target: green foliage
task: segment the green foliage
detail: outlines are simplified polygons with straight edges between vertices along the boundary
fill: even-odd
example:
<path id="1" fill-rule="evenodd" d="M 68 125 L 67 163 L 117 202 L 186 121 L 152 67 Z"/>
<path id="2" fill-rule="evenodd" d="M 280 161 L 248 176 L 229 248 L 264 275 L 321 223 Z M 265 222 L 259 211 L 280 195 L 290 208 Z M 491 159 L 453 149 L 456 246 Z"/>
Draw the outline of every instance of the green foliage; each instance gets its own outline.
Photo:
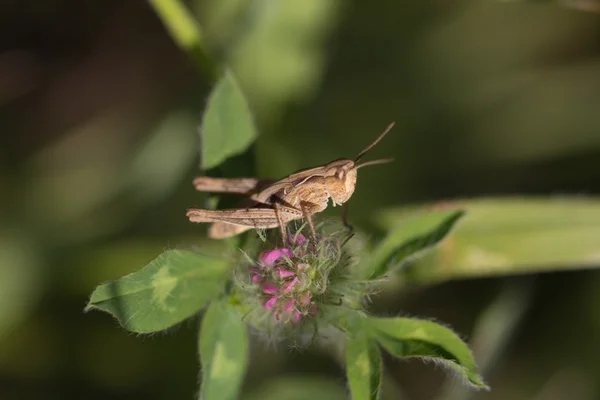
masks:
<path id="1" fill-rule="evenodd" d="M 393 269 L 403 265 L 418 256 L 424 251 L 437 245 L 451 230 L 459 219 L 464 215 L 464 211 L 454 211 L 454 210 L 425 213 L 410 219 L 394 228 L 377 247 L 374 251 L 371 264 L 370 278 L 375 279 L 384 275 Z"/>
<path id="2" fill-rule="evenodd" d="M 231 305 L 216 300 L 209 307 L 203 319 L 199 339 L 199 353 L 202 366 L 202 382 L 200 398 L 204 400 L 226 400 L 238 398 L 248 360 L 248 341 L 245 323 L 238 309 Z"/>
<path id="3" fill-rule="evenodd" d="M 85 310 L 99 309 L 114 315 L 124 328 L 132 332 L 149 333 L 166 329 L 192 316 L 222 291 L 229 270 L 227 264 L 224 260 L 189 251 L 179 250 L 170 250 L 163 253 L 142 269 L 115 281 L 99 285 L 92 294 Z"/>
<path id="4" fill-rule="evenodd" d="M 430 321 L 411 318 L 387 318 L 369 317 L 369 323 L 372 333 L 377 340 L 388 352 L 397 357 L 418 357 L 440 361 L 442 365 L 449 366 L 473 386 L 488 389 L 487 385 L 483 382 L 477 371 L 477 367 L 470 351 L 465 343 L 454 333 L 449 329 L 439 324 Z"/>
<path id="5" fill-rule="evenodd" d="M 598 239 L 600 235 L 600 202 L 593 198 L 516 198 L 486 198 L 455 201 L 447 205 L 469 211 L 446 242 L 401 272 L 400 276 L 405 283 L 429 284 L 452 279 L 498 276 L 586 268 L 598 268 Z M 376 220 L 381 228 L 398 231 L 410 224 L 409 219 L 415 208 L 397 208 L 379 211 Z M 425 215 L 432 205 L 418 206 Z"/>
<path id="6" fill-rule="evenodd" d="M 369 335 L 369 331 L 361 324 L 359 328 L 347 334 L 346 343 L 346 370 L 352 398 L 354 400 L 375 400 L 379 399 L 381 389 L 382 373 L 382 364 L 381 353 L 376 341 Z"/>
<path id="7" fill-rule="evenodd" d="M 198 238 L 183 216 L 184 206 L 198 203 L 189 181 L 198 141 L 199 108 L 188 103 L 208 102 L 202 160 L 210 167 L 228 159 L 237 165 L 218 168 L 224 177 L 250 174 L 249 163 L 255 163 L 262 176 L 276 176 L 357 150 L 378 117 L 404 121 L 387 143 L 397 161 L 381 173 L 363 171 L 351 203 L 350 221 L 367 221 L 377 204 L 399 204 L 408 199 L 431 198 L 440 193 L 597 193 L 594 174 L 598 151 L 599 62 L 595 56 L 598 17 L 520 2 L 456 2 L 439 8 L 437 2 L 385 3 L 355 2 L 335 40 L 336 54 L 323 52 L 341 11 L 349 10 L 344 1 L 149 0 L 172 40 L 198 64 L 200 80 L 187 74 L 187 60 L 174 54 L 140 2 L 114 13 L 112 2 L 98 2 L 85 13 L 60 12 L 59 2 L 42 2 L 32 15 L 7 6 L 7 41 L 15 41 L 1 62 L 11 84 L 0 92 L 3 123 L 10 132 L 0 144 L 0 201 L 2 205 L 0 235 L 0 368 L 26 382 L 53 377 L 57 361 L 61 375 L 72 373 L 101 392 L 125 389 L 130 397 L 164 366 L 176 377 L 186 365 L 172 345 L 160 361 L 148 359 L 157 353 L 118 330 L 89 329 L 100 321 L 88 318 L 81 324 L 64 323 L 64 307 L 39 307 L 56 299 L 72 301 L 109 276 L 123 276 L 160 253 L 166 244 L 192 241 L 204 253 L 224 243 Z M 355 258 L 362 274 L 348 275 L 355 292 L 334 298 L 314 313 L 363 308 L 362 298 L 384 288 L 374 308 L 385 309 L 384 301 L 397 301 L 394 284 L 429 284 L 449 280 L 599 267 L 600 203 L 597 198 L 539 198 L 465 200 L 451 205 L 469 212 L 459 225 L 437 212 L 414 218 L 414 211 L 401 206 L 382 212 L 381 224 L 389 234 L 374 253 Z M 96 289 L 88 306 L 113 313 L 126 328 L 139 333 L 169 327 L 225 295 L 247 306 L 244 300 L 231 295 L 234 249 L 218 249 L 221 259 L 185 252 L 170 252 L 158 258 L 154 275 L 144 270 Z M 550 388 L 556 398 L 593 396 L 598 371 L 592 351 L 575 354 L 570 347 L 591 349 L 598 329 L 598 281 L 592 270 L 583 278 L 541 292 L 544 307 L 562 306 L 545 316 L 553 320 L 555 337 L 539 342 L 543 360 L 557 361 L 510 379 L 505 386 L 511 395 L 542 398 Z M 466 321 L 480 320 L 468 331 L 481 373 L 495 366 L 524 314 L 532 288 L 527 287 L 482 313 L 481 297 L 488 299 L 490 292 L 479 289 L 464 311 Z M 219 371 L 218 341 L 236 333 L 241 340 L 247 316 L 230 303 L 214 303 L 204 320 L 200 341 L 212 340 L 205 355 L 204 397 L 239 396 L 244 369 L 227 377 L 228 386 L 211 380 L 210 369 Z M 251 399 L 346 398 L 341 380 L 277 376 L 263 384 L 257 370 L 281 367 L 272 359 L 252 370 Z M 381 369 L 377 330 L 348 331 L 346 353 L 349 385 L 355 397 L 376 397 Z M 52 24 L 72 30 L 74 41 L 46 75 L 37 44 L 20 48 L 24 29 Z M 554 4 L 597 13 L 599 1 L 565 0 Z M 279 326 L 260 291 L 253 299 L 270 323 Z M 565 365 L 565 358 L 577 358 L 576 370 L 558 371 L 546 385 L 543 376 Z M 413 339 L 390 340 L 403 357 L 415 346 Z M 243 158 L 230 159 L 251 145 L 257 130 L 268 133 Z M 87 82 L 127 82 L 125 93 L 103 84 L 76 85 L 83 78 Z M 334 78 L 314 97 L 328 62 Z M 355 52 L 369 41 L 376 42 L 361 63 Z M 247 348 L 232 339 L 231 353 L 246 358 Z M 520 387 L 521 380 L 544 389 L 536 396 Z M 463 386 L 458 397 L 440 396 L 444 400 L 472 397 L 471 387 Z M 134 354 L 118 365 L 109 357 L 126 351 Z M 170 387 L 152 397 L 181 398 Z M 345 291 L 339 285 L 332 290 L 325 276 L 322 291 Z M 535 281 L 543 286 L 556 280 L 549 276 Z M 359 368 L 365 350 L 369 372 Z M 453 355 L 439 349 L 440 356 L 456 362 Z M 472 281 L 469 288 L 496 284 Z M 44 55 L 57 49 L 42 43 Z M 215 84 L 210 98 L 201 90 Z M 462 292 L 463 286 L 448 285 L 447 289 Z M 430 161 L 444 158 L 444 168 Z M 118 33 L 130 33 L 115 43 Z M 349 118 L 347 110 L 362 110 Z M 322 302 L 313 292 L 310 302 Z"/>
<path id="8" fill-rule="evenodd" d="M 317 335 L 322 324 L 327 327 L 336 320 L 350 322 L 349 329 L 340 329 L 346 333 L 345 362 L 352 399 L 376 400 L 380 397 L 383 366 L 380 345 L 396 357 L 422 357 L 437 360 L 457 371 L 473 386 L 486 387 L 479 376 L 473 359 L 466 345 L 450 330 L 433 322 L 404 318 L 371 318 L 356 314 L 362 300 L 384 275 L 438 244 L 450 231 L 463 215 L 463 211 L 445 211 L 420 215 L 395 228 L 374 251 L 366 268 L 369 282 L 351 272 L 347 264 L 353 254 L 342 252 L 342 244 L 337 241 L 331 246 L 325 237 L 318 246 L 302 245 L 263 251 L 255 261 L 250 254 L 239 269 L 229 263 L 234 257 L 217 258 L 182 250 L 168 250 L 138 272 L 98 287 L 92 295 L 86 310 L 99 309 L 113 314 L 126 330 L 145 333 L 163 330 L 193 315 L 210 302 L 199 331 L 198 352 L 202 367 L 201 400 L 235 399 L 240 396 L 248 361 L 247 317 L 253 313 L 270 320 L 268 332 L 282 331 L 305 334 L 308 327 Z M 201 122 L 201 168 L 206 169 L 217 167 L 229 158 L 245 151 L 257 138 L 257 131 L 247 99 L 231 70 L 224 68 L 209 97 Z M 178 45 L 195 58 L 214 80 L 216 70 L 202 46 L 202 33 L 197 23 L 183 4 L 175 0 L 152 0 L 152 4 Z M 325 13 L 326 7 L 316 0 L 305 5 L 311 14 Z M 262 398 L 293 398 L 293 394 L 286 396 L 278 392 L 262 392 Z M 283 259 L 296 263 L 265 261 L 271 256 L 283 255 Z M 230 59 L 239 61 L 240 49 L 228 55 Z M 285 3 L 290 16 L 295 15 L 292 3 Z M 316 262 L 310 258 L 317 255 L 325 262 Z M 240 296 L 242 286 L 250 298 Z M 282 58 L 279 48 L 275 53 Z M 290 47 L 283 45 L 282 52 Z M 269 81 L 276 82 L 270 74 Z"/>
<path id="9" fill-rule="evenodd" d="M 123 327 L 134 332 L 152 332 L 167 328 L 192 315 L 207 303 L 212 301 L 203 319 L 199 339 L 199 351 L 202 368 L 201 399 L 236 399 L 240 393 L 248 359 L 248 343 L 244 314 L 267 310 L 268 318 L 273 320 L 273 293 L 283 293 L 286 297 L 282 306 L 289 314 L 306 306 L 310 312 L 298 314 L 299 319 L 295 321 L 280 316 L 283 311 L 275 312 L 275 327 L 300 332 L 308 325 L 299 322 L 303 318 L 310 324 L 327 326 L 335 320 L 326 315 L 330 309 L 339 321 L 347 321 L 348 327 L 341 328 L 346 334 L 346 366 L 350 389 L 354 399 L 378 399 L 381 390 L 382 360 L 378 343 L 396 357 L 425 357 L 443 362 L 459 372 L 473 386 L 484 387 L 467 346 L 450 330 L 433 322 L 406 318 L 367 318 L 346 307 L 332 306 L 336 301 L 327 300 L 328 290 L 340 298 L 367 296 L 366 286 L 363 293 L 356 293 L 357 288 L 344 289 L 339 281 L 350 278 L 336 274 L 312 287 L 310 282 L 318 277 L 323 266 L 304 260 L 294 267 L 287 264 L 276 265 L 276 259 L 266 262 L 267 258 L 289 256 L 314 251 L 321 257 L 329 257 L 332 264 L 324 268 L 345 269 L 347 258 L 317 249 L 311 250 L 307 243 L 303 246 L 263 251 L 256 262 L 240 265 L 248 271 L 238 270 L 238 274 L 249 273 L 252 278 L 260 275 L 257 269 L 274 268 L 284 281 L 279 288 L 273 282 L 273 276 L 266 281 L 233 281 L 233 285 L 254 285 L 255 293 L 253 297 L 240 302 L 238 291 L 228 291 L 228 303 L 218 299 L 225 291 L 225 282 L 231 282 L 231 269 L 226 260 L 232 258 L 218 259 L 187 251 L 173 250 L 164 253 L 140 271 L 113 282 L 99 286 L 92 295 L 87 309 L 100 309 L 115 315 Z M 295 284 L 302 296 L 296 298 L 289 295 Z M 441 220 L 447 224 L 450 217 L 456 219 L 460 213 L 454 213 Z"/>
<path id="10" fill-rule="evenodd" d="M 250 110 L 243 94 L 231 71 L 226 71 L 216 84 L 209 98 L 207 107 L 204 113 L 200 130 L 202 142 L 201 147 L 201 161 L 203 169 L 209 169 L 217 166 L 230 157 L 244 151 L 255 140 L 257 133 Z"/>

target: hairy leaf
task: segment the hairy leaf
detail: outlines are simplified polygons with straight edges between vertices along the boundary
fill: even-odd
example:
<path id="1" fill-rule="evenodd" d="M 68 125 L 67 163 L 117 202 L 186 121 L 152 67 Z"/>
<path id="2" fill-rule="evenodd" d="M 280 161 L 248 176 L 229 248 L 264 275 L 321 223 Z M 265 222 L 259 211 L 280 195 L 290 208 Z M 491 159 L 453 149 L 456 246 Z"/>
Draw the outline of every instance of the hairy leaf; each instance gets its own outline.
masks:
<path id="1" fill-rule="evenodd" d="M 163 253 L 139 271 L 114 281 L 99 285 L 92 294 L 85 311 L 96 309 L 108 312 L 115 316 L 123 327 L 131 332 L 146 333 L 158 331 L 168 328 L 190 317 L 221 292 L 229 270 L 227 264 L 224 260 L 189 251 L 179 250 L 170 250 Z"/>
<path id="2" fill-rule="evenodd" d="M 447 280 L 489 276 L 499 276 L 511 274 L 527 274 L 551 271 L 598 268 L 600 257 L 598 242 L 600 235 L 600 200 L 596 197 L 538 197 L 490 198 L 457 200 L 443 204 L 448 207 L 464 209 L 467 213 L 450 237 L 408 268 L 400 276 L 404 283 L 428 284 Z M 400 225 L 406 218 L 407 212 L 414 213 L 406 208 L 392 208 L 378 213 L 377 223 L 383 228 L 390 228 Z M 421 210 L 433 207 L 419 206 Z"/>
<path id="3" fill-rule="evenodd" d="M 209 169 L 217 166 L 230 157 L 243 152 L 255 140 L 257 133 L 251 113 L 244 95 L 231 71 L 226 71 L 214 87 L 209 97 L 207 107 L 203 116 L 200 130 L 201 140 L 201 163 L 203 169 Z"/>
<path id="4" fill-rule="evenodd" d="M 451 330 L 435 322 L 411 318 L 390 318 L 370 317 L 369 322 L 370 330 L 373 336 L 388 352 L 397 357 L 420 357 L 437 361 L 451 368 L 467 381 L 470 385 L 481 388 L 488 388 L 479 375 L 471 352 L 465 343 Z"/>
<path id="5" fill-rule="evenodd" d="M 381 353 L 376 341 L 369 336 L 365 329 L 360 329 L 355 332 L 349 333 L 346 340 L 346 368 L 351 394 L 352 400 L 375 400 L 379 399 L 380 395 L 382 375 L 382 364 Z"/>
<path id="6" fill-rule="evenodd" d="M 200 399 L 205 400 L 226 400 L 238 398 L 248 360 L 248 342 L 246 328 L 240 312 L 232 305 L 214 301 L 209 307 L 203 319 L 199 340 L 199 353 L 202 366 L 202 382 Z"/>
<path id="7" fill-rule="evenodd" d="M 433 247 L 439 243 L 450 231 L 458 220 L 464 215 L 464 211 L 437 211 L 422 214 L 407 220 L 399 225 L 387 235 L 374 251 L 372 261 L 370 273 L 370 278 L 375 279 L 381 277 L 392 269 L 401 266 L 424 251 Z"/>

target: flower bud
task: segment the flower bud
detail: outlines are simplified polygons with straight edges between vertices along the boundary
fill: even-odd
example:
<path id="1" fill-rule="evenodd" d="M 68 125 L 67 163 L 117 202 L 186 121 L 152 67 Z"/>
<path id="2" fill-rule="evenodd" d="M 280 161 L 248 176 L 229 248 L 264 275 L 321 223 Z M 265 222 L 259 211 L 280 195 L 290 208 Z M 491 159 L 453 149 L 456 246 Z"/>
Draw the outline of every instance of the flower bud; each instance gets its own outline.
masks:
<path id="1" fill-rule="evenodd" d="M 276 249 L 263 252 L 259 257 L 259 263 L 265 266 L 270 266 L 274 264 L 281 258 L 285 257 L 292 258 L 293 254 L 291 250 L 287 248 L 279 248 L 281 249 Z"/>
<path id="2" fill-rule="evenodd" d="M 271 282 L 266 282 L 262 284 L 262 286 L 263 292 L 269 294 L 277 294 L 279 291 L 279 289 L 275 283 Z"/>
<path id="3" fill-rule="evenodd" d="M 292 272 L 282 267 L 279 267 L 274 270 L 279 278 L 287 278 L 295 275 L 294 272 Z"/>

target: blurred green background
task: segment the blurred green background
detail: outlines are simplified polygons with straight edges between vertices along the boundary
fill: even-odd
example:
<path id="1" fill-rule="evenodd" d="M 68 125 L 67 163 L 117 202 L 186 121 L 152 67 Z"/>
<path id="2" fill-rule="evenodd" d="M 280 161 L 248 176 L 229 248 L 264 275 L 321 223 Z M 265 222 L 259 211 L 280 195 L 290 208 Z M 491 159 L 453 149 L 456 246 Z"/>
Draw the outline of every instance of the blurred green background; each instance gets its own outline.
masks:
<path id="1" fill-rule="evenodd" d="M 393 120 L 397 126 L 369 157 L 395 157 L 395 163 L 362 170 L 350 207 L 350 220 L 367 234 L 378 239 L 405 207 L 445 200 L 511 196 L 509 207 L 494 199 L 489 203 L 458 203 L 478 217 L 457 230 L 457 240 L 485 242 L 498 253 L 471 252 L 454 265 L 477 271 L 418 280 L 415 286 L 392 280 L 385 292 L 373 298 L 373 313 L 423 316 L 449 324 L 471 343 L 492 392 L 467 392 L 449 382 L 443 370 L 416 360 L 398 362 L 387 357 L 383 399 L 599 399 L 600 391 L 600 273 L 594 269 L 600 262 L 600 187 L 600 2 L 593 0 L 533 1 L 453 0 L 386 1 L 298 0 L 197 0 L 186 3 L 203 29 L 202 49 L 216 61 L 231 66 L 247 96 L 261 135 L 242 160 L 253 159 L 254 171 L 240 169 L 240 162 L 230 162 L 217 172 L 277 177 L 340 157 L 353 157 Z M 210 67 L 178 48 L 149 2 L 133 1 L 4 1 L 0 7 L 0 343 L 0 399 L 191 399 L 197 390 L 198 370 L 194 320 L 164 334 L 142 338 L 127 333 L 104 313 L 83 314 L 87 298 L 97 284 L 137 270 L 166 248 L 210 247 L 218 251 L 220 244 L 205 240 L 205 227 L 188 223 L 185 208 L 204 205 L 206 198 L 194 191 L 190 180 L 199 172 L 199 122 L 212 82 Z M 256 338 L 252 344 L 251 364 L 245 384 L 249 399 L 346 399 L 344 371 L 327 348 L 315 347 L 298 354 Z M 415 267 L 444 266 L 439 254 L 420 261 Z M 521 199 L 535 195 L 535 203 Z M 520 268 L 495 269 L 510 264 Z"/>

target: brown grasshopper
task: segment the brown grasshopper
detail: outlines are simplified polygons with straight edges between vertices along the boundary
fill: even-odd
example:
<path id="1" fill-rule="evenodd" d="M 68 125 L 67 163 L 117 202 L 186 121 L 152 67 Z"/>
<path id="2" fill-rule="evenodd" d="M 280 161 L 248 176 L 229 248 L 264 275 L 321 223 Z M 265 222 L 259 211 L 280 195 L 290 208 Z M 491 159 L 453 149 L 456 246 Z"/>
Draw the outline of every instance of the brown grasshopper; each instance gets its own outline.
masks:
<path id="1" fill-rule="evenodd" d="M 283 242 L 287 244 L 287 223 L 294 220 L 306 218 L 312 237 L 316 239 L 316 233 L 311 216 L 326 209 L 330 197 L 334 206 L 344 204 L 352 195 L 355 189 L 358 169 L 365 166 L 390 162 L 392 159 L 380 159 L 360 164 L 357 162 L 384 137 L 395 124 L 391 123 L 382 133 L 353 160 L 347 159 L 339 159 L 322 166 L 300 170 L 278 181 L 255 178 L 214 178 L 206 176 L 195 177 L 193 183 L 198 191 L 218 193 L 236 193 L 249 197 L 241 203 L 239 208 L 220 210 L 210 210 L 194 208 L 188 209 L 186 214 L 191 222 L 212 223 L 208 233 L 210 238 L 224 238 L 236 235 L 250 229 L 267 229 L 280 227 Z M 344 211 L 344 224 L 346 224 Z"/>

